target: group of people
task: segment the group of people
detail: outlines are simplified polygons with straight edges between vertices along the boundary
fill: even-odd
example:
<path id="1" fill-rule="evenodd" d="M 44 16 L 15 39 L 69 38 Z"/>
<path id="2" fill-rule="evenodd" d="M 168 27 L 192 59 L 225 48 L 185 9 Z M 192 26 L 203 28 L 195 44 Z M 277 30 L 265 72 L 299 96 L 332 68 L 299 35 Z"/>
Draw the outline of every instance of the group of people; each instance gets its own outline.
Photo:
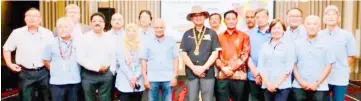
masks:
<path id="1" fill-rule="evenodd" d="M 132 23 L 124 25 L 124 17 L 116 12 L 111 18 L 112 29 L 105 33 L 104 28 L 106 19 L 102 13 L 95 13 L 90 16 L 90 27 L 80 23 L 80 9 L 76 4 L 71 4 L 66 7 L 66 16 L 58 19 L 56 23 L 56 28 L 54 32 L 40 26 L 42 15 L 38 9 L 31 8 L 25 14 L 25 20 L 26 26 L 13 30 L 3 47 L 4 58 L 9 69 L 19 73 L 19 84 L 21 101 L 31 101 L 35 86 L 46 100 L 59 101 L 77 101 L 82 97 L 86 101 L 111 101 L 113 86 L 120 92 L 118 98 L 122 101 L 141 101 L 143 92 L 148 89 L 148 101 L 158 101 L 158 97 L 165 101 L 172 101 L 172 88 L 177 85 L 178 75 L 178 66 L 179 56 L 184 61 L 187 79 L 187 101 L 198 101 L 200 91 L 202 101 L 213 101 L 213 96 L 218 101 L 242 101 L 250 94 L 251 101 L 286 101 L 289 95 L 296 101 L 324 101 L 331 92 L 333 101 L 343 101 L 348 83 L 350 68 L 348 64 L 357 54 L 355 39 L 351 33 L 339 28 L 340 13 L 337 7 L 333 5 L 327 6 L 324 12 L 323 21 L 327 28 L 321 31 L 321 19 L 317 16 L 311 15 L 306 17 L 303 24 L 303 11 L 295 7 L 287 11 L 288 28 L 281 20 L 276 19 L 269 23 L 269 15 L 267 9 L 249 10 L 245 14 L 247 28 L 240 30 L 236 28 L 239 14 L 231 9 L 222 15 L 217 13 L 210 14 L 199 6 L 193 6 L 186 19 L 194 24 L 194 27 L 185 32 L 179 48 L 173 38 L 165 35 L 164 31 L 166 27 L 164 21 L 160 18 L 153 19 L 150 11 L 142 10 L 139 14 L 139 24 Z M 16 50 L 15 64 L 11 60 L 11 53 Z M 204 27 L 204 22 L 208 17 L 211 28 Z M 219 30 L 223 19 L 227 30 Z M 77 94 L 82 90 L 83 96 Z"/>

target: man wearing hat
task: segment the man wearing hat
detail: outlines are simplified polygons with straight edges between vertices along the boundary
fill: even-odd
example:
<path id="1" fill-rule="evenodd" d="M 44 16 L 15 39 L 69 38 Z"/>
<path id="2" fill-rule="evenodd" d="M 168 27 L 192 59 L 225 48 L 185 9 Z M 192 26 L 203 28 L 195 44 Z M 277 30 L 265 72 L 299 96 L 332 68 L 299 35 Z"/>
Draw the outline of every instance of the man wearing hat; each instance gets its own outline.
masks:
<path id="1" fill-rule="evenodd" d="M 323 30 L 318 33 L 325 38 L 329 38 L 326 40 L 333 40 L 329 42 L 331 42 L 331 46 L 330 50 L 332 50 L 333 51 L 336 58 L 336 62 L 332 65 L 331 69 L 332 68 L 331 72 L 328 77 L 327 80 L 329 84 L 329 91 L 334 94 L 332 94 L 332 101 L 344 101 L 345 95 L 349 81 L 350 69 L 349 63 L 354 59 L 357 53 L 356 44 L 355 39 L 352 33 L 347 31 L 340 28 L 339 28 L 338 24 L 341 19 L 340 15 L 341 15 L 337 7 L 333 5 L 330 5 L 325 8 L 323 21 L 326 25 L 326 29 Z"/>
<path id="2" fill-rule="evenodd" d="M 213 30 L 204 26 L 204 22 L 209 16 L 209 12 L 205 11 L 199 6 L 192 6 L 192 12 L 187 16 L 187 20 L 193 22 L 194 28 L 188 30 L 184 33 L 181 44 L 180 48 L 181 52 L 181 56 L 186 65 L 186 74 L 188 81 L 187 86 L 188 92 L 187 99 L 190 101 L 198 101 L 198 96 L 200 90 L 201 92 L 201 96 L 203 101 L 209 101 L 213 100 L 214 88 L 215 79 L 214 76 L 215 75 L 214 68 L 214 63 L 218 56 L 218 51 L 221 50 L 217 36 L 216 32 Z"/>

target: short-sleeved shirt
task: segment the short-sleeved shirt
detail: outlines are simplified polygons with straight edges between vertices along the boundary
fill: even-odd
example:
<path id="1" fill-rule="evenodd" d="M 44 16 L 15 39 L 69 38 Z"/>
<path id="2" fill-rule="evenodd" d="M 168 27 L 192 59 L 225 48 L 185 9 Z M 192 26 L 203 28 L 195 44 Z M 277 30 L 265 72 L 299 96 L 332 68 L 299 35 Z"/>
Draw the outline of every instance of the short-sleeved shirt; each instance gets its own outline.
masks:
<path id="1" fill-rule="evenodd" d="M 161 40 L 155 37 L 154 38 L 150 38 L 146 41 L 145 42 L 143 55 L 141 55 L 141 58 L 147 60 L 147 77 L 150 82 L 158 82 L 171 81 L 174 75 L 174 59 L 179 57 L 179 53 L 177 43 L 172 37 L 168 36 L 164 36 Z"/>
<path id="2" fill-rule="evenodd" d="M 334 85 L 341 85 L 343 86 L 348 85 L 349 81 L 350 69 L 348 63 L 348 56 L 356 56 L 357 52 L 356 43 L 355 39 L 351 32 L 346 31 L 338 27 L 333 30 L 335 31 L 331 31 L 327 29 L 322 30 L 319 34 L 328 40 L 333 40 L 329 43 L 331 43 L 331 51 L 332 49 L 334 53 L 336 58 L 336 62 L 332 65 L 332 69 L 331 72 L 328 77 L 328 83 Z"/>
<path id="3" fill-rule="evenodd" d="M 25 27 L 18 28 L 12 31 L 12 32 L 5 43 L 3 47 L 3 50 L 8 51 L 12 51 L 16 50 L 16 57 L 15 55 L 16 64 L 20 64 L 24 66 L 26 68 L 31 69 L 38 68 L 44 66 L 42 58 L 42 56 L 46 46 L 54 40 L 54 37 L 51 31 L 43 27 L 39 26 L 38 31 L 39 32 L 32 33 L 28 31 L 28 26 L 23 26 Z"/>
<path id="4" fill-rule="evenodd" d="M 292 31 L 290 27 L 288 27 L 285 33 L 285 34 L 290 40 L 294 41 L 300 39 L 306 39 L 307 37 L 307 31 L 303 25 L 299 25 L 296 29 Z"/>
<path id="5" fill-rule="evenodd" d="M 209 57 L 211 56 L 212 52 L 221 50 L 219 43 L 218 36 L 217 38 L 217 34 L 214 30 L 204 27 L 206 28 L 204 36 L 202 42 L 200 46 L 199 55 L 195 55 L 194 52 L 196 45 L 194 40 L 197 37 L 193 36 L 193 28 L 185 32 L 182 39 L 180 47 L 180 50 L 187 53 L 187 54 L 194 65 L 203 65 L 207 62 Z M 206 78 L 214 78 L 215 74 L 214 65 L 213 65 L 204 73 L 206 74 Z M 187 67 L 189 66 L 186 66 L 186 76 L 190 79 L 199 78 L 194 74 L 193 74 L 192 70 Z M 196 32 L 195 32 L 197 36 L 201 34 L 200 32 L 196 30 Z"/>
<path id="6" fill-rule="evenodd" d="M 269 41 L 263 44 L 262 49 L 261 47 L 258 63 L 258 68 L 257 68 L 259 72 L 265 74 L 266 78 L 273 84 L 275 84 L 280 80 L 282 75 L 286 74 L 290 75 L 282 82 L 284 83 L 280 84 L 279 89 L 291 88 L 291 73 L 293 69 L 295 61 L 295 57 L 294 46 L 291 41 L 287 39 L 283 36 L 280 40 L 280 41 L 277 45 L 273 45 L 271 41 L 272 39 Z M 264 84 L 263 82 L 262 87 L 262 88 L 266 88 L 265 82 Z"/>
<path id="7" fill-rule="evenodd" d="M 302 80 L 303 80 L 309 83 L 315 83 L 321 78 L 322 74 L 324 71 L 326 66 L 335 62 L 335 58 L 333 53 L 331 49 L 330 50 L 330 45 L 329 40 L 326 40 L 319 37 L 315 37 L 314 39 L 304 38 L 306 39 L 299 39 L 295 40 L 295 44 L 296 62 L 298 73 Z M 317 91 L 328 91 L 328 84 L 326 79 L 317 89 Z M 295 80 L 292 85 L 296 88 L 301 88 L 300 83 Z"/>
<path id="8" fill-rule="evenodd" d="M 240 59 L 243 63 L 238 67 L 230 67 L 233 68 L 240 68 L 236 70 L 234 75 L 231 77 L 227 77 L 224 75 L 218 75 L 218 78 L 225 78 L 242 80 L 246 80 L 247 78 L 247 63 L 246 61 L 248 60 L 250 53 L 250 43 L 248 35 L 246 33 L 236 30 L 232 32 L 231 33 L 230 35 L 228 31 L 226 31 L 218 36 L 220 44 L 220 45 L 222 49 L 219 53 L 219 55 L 218 59 L 222 61 L 223 64 L 221 65 L 229 66 L 226 64 L 236 61 L 236 59 Z M 218 67 L 220 69 L 224 67 Z"/>
<path id="9" fill-rule="evenodd" d="M 258 67 L 257 65 L 259 57 L 259 52 L 261 49 L 263 44 L 271 39 L 271 34 L 267 31 L 263 33 L 264 32 L 261 32 L 257 27 L 257 30 L 255 31 L 252 32 L 254 33 L 249 33 L 250 45 L 251 49 L 250 50 L 250 56 L 256 68 Z M 252 74 L 250 70 L 248 70 L 248 80 L 254 81 L 254 76 L 253 78 Z"/>
<path id="10" fill-rule="evenodd" d="M 44 53 L 43 54 L 43 59 L 46 60 L 50 61 L 50 84 L 58 85 L 69 84 L 73 84 L 80 83 L 81 80 L 80 75 L 80 67 L 77 62 L 76 59 L 76 48 L 72 40 L 70 42 L 66 42 L 60 38 L 58 36 L 52 43 L 47 46 Z"/>

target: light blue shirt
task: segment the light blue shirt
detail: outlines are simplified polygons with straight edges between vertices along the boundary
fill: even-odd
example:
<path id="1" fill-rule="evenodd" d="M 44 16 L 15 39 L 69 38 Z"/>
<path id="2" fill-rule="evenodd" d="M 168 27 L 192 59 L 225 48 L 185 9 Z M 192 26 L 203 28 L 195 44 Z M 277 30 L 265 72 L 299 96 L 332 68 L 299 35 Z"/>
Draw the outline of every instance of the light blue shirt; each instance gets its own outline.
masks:
<path id="1" fill-rule="evenodd" d="M 119 91 L 124 92 L 139 92 L 144 91 L 143 76 L 142 78 L 141 71 L 140 54 L 141 54 L 143 49 L 139 49 L 138 51 L 134 52 L 130 52 L 129 54 L 125 54 L 124 51 L 124 41 L 122 40 L 117 40 L 116 59 L 118 67 L 119 66 L 116 70 L 117 75 L 116 78 L 115 86 Z M 132 77 L 135 76 L 137 77 L 137 84 L 139 84 L 141 88 L 138 90 L 131 88 L 130 83 L 131 77 Z M 125 58 L 127 55 L 130 56 L 134 57 L 133 58 L 134 63 L 131 64 L 131 67 L 129 67 L 126 63 Z M 144 45 L 140 45 L 143 46 L 144 48 Z"/>
<path id="2" fill-rule="evenodd" d="M 250 45 L 251 48 L 250 52 L 250 56 L 252 59 L 252 61 L 257 68 L 257 65 L 259 57 L 259 52 L 263 44 L 271 39 L 271 34 L 267 31 L 264 33 L 262 33 L 257 27 L 257 30 L 253 30 L 253 32 L 249 33 Z M 254 81 L 254 77 L 253 77 L 251 72 L 249 69 L 247 75 L 248 76 L 248 80 Z"/>
<path id="3" fill-rule="evenodd" d="M 356 56 L 357 52 L 355 39 L 351 32 L 346 31 L 337 27 L 332 32 L 327 29 L 322 30 L 320 33 L 321 36 L 325 36 L 323 37 L 327 39 L 325 40 L 333 40 L 329 43 L 331 43 L 331 51 L 332 49 L 334 53 L 336 58 L 336 63 L 333 64 L 331 72 L 328 78 L 328 83 L 334 85 L 339 85 L 344 86 L 348 85 L 349 81 L 350 69 L 348 63 L 348 56 Z"/>
<path id="4" fill-rule="evenodd" d="M 76 48 L 73 42 L 74 41 L 66 42 L 58 37 L 57 37 L 52 43 L 47 46 L 43 54 L 43 60 L 47 60 L 50 61 L 50 84 L 58 85 L 69 84 L 73 84 L 80 83 L 81 79 L 80 74 L 80 67 L 76 61 L 75 56 L 76 58 Z M 60 51 L 61 51 L 62 51 L 63 56 L 65 59 L 62 58 L 61 55 Z M 61 49 L 61 50 L 59 48 L 59 44 Z"/>
<path id="5" fill-rule="evenodd" d="M 324 38 L 316 37 L 316 38 L 311 40 L 307 38 L 303 39 L 299 39 L 295 40 L 295 41 L 296 63 L 299 76 L 301 77 L 301 79 L 309 83 L 316 83 L 321 77 L 327 65 L 335 62 L 335 58 L 330 47 L 330 45 L 329 40 L 325 40 Z M 327 80 L 324 80 L 317 89 L 317 91 L 327 91 L 329 90 Z M 293 83 L 293 87 L 298 88 L 302 88 L 296 79 Z"/>
<path id="6" fill-rule="evenodd" d="M 150 38 L 154 38 L 155 37 L 155 33 L 153 28 L 151 27 L 150 27 L 146 30 L 148 31 L 141 30 L 140 36 L 141 34 L 141 39 L 144 40 Z"/>
<path id="7" fill-rule="evenodd" d="M 175 40 L 171 37 L 167 36 L 165 36 L 161 39 L 157 39 L 156 37 L 150 38 L 146 41 L 144 47 L 145 45 L 144 53 L 141 58 L 147 60 L 147 77 L 150 82 L 156 82 L 171 81 L 174 75 L 174 63 L 173 63 L 175 58 L 178 58 L 179 54 L 179 52 L 177 48 L 177 44 Z"/>
<path id="8" fill-rule="evenodd" d="M 281 76 L 285 74 L 289 74 L 289 76 L 284 80 L 282 84 L 280 84 L 279 89 L 291 88 L 291 73 L 294 66 L 295 60 L 295 56 L 294 45 L 288 40 L 283 36 L 278 44 L 279 45 L 272 45 L 271 41 L 269 41 L 263 44 L 261 49 L 259 53 L 258 68 L 259 72 L 263 74 L 265 74 L 266 78 L 273 84 L 277 84 L 281 77 Z M 262 87 L 262 88 L 266 88 L 265 82 L 264 84 L 263 82 Z"/>
<path id="9" fill-rule="evenodd" d="M 307 37 L 307 31 L 303 25 L 299 25 L 295 30 L 291 30 L 291 29 L 289 26 L 287 29 L 285 33 L 285 34 L 288 38 L 289 39 L 293 41 L 297 40 L 298 39 L 306 39 Z"/>

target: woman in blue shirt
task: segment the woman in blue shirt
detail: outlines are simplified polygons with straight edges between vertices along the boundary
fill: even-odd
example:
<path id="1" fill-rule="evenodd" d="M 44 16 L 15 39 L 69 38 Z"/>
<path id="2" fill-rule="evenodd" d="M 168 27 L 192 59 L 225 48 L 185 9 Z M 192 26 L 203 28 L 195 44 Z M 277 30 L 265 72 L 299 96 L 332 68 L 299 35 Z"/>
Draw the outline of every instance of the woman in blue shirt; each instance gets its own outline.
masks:
<path id="1" fill-rule="evenodd" d="M 269 29 L 269 33 L 270 32 L 272 37 L 271 40 L 270 40 L 263 44 L 259 54 L 259 59 L 258 63 L 260 74 L 263 80 L 262 88 L 264 89 L 264 93 L 265 99 L 267 101 L 286 101 L 289 93 L 291 89 L 291 77 L 290 75 L 292 71 L 293 65 L 294 67 L 295 57 L 294 48 L 292 42 L 290 42 L 284 37 L 284 33 L 286 30 L 286 28 L 284 24 L 281 20 L 277 19 L 276 19 L 271 22 Z"/>
<path id="2" fill-rule="evenodd" d="M 142 49 L 141 50 L 142 45 L 140 41 L 140 33 L 138 32 L 138 28 L 136 24 L 131 23 L 131 24 L 126 25 L 125 29 L 125 33 L 121 40 L 118 40 L 117 51 L 117 63 L 119 68 L 117 69 L 116 84 L 115 83 L 116 88 L 120 91 L 119 99 L 122 101 L 141 101 L 143 91 L 144 91 L 143 83 L 143 79 L 141 75 L 140 54 Z"/>

